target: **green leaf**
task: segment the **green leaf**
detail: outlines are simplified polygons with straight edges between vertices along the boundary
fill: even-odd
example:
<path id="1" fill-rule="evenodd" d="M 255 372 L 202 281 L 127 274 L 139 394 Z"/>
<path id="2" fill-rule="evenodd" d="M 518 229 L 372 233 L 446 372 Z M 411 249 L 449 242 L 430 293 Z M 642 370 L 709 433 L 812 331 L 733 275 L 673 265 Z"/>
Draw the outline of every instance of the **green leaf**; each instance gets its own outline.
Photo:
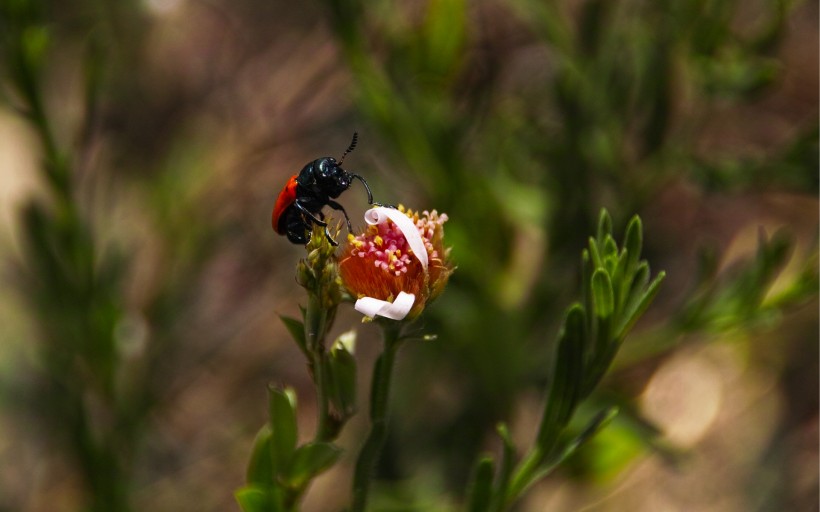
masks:
<path id="1" fill-rule="evenodd" d="M 336 346 L 330 352 L 327 368 L 329 379 L 328 378 L 329 396 L 332 404 L 340 414 L 342 418 L 347 418 L 353 415 L 356 409 L 356 381 L 357 367 L 355 357 L 342 346 Z"/>
<path id="2" fill-rule="evenodd" d="M 255 440 L 247 471 L 246 479 L 249 484 L 257 484 L 263 486 L 269 486 L 273 484 L 274 478 L 274 471 L 272 457 L 272 446 L 271 441 L 272 433 L 269 425 L 265 425 L 259 432 Z"/>
<path id="3" fill-rule="evenodd" d="M 593 302 L 596 316 L 600 318 L 608 318 L 614 313 L 614 294 L 609 274 L 602 269 L 597 269 L 592 277 L 592 282 Z"/>
<path id="4" fill-rule="evenodd" d="M 613 272 L 611 276 L 612 280 L 615 304 L 615 314 L 617 315 L 623 308 L 624 303 L 626 302 L 627 296 L 631 282 L 631 276 L 628 276 L 629 254 L 626 250 L 622 250 Z"/>
<path id="5" fill-rule="evenodd" d="M 582 249 L 581 266 L 581 282 L 582 306 L 588 311 L 592 311 L 591 281 L 591 277 L 594 271 L 589 249 Z"/>
<path id="6" fill-rule="evenodd" d="M 272 512 L 271 504 L 273 500 L 266 490 L 252 486 L 248 486 L 240 489 L 235 492 L 235 498 L 243 512 Z"/>
<path id="7" fill-rule="evenodd" d="M 569 308 L 558 342 L 552 381 L 542 417 L 536 444 L 541 453 L 549 453 L 556 441 L 561 430 L 566 424 L 577 404 L 578 397 L 584 380 L 584 352 L 586 347 L 584 343 L 585 315 L 583 308 L 577 304 Z"/>
<path id="8" fill-rule="evenodd" d="M 568 442 L 552 456 L 545 460 L 536 467 L 529 463 L 531 459 L 526 461 L 525 467 L 517 474 L 511 489 L 510 499 L 514 499 L 526 490 L 531 485 L 550 474 L 559 464 L 565 460 L 581 446 L 612 421 L 617 414 L 617 407 L 611 407 L 599 413 L 578 436 Z"/>
<path id="9" fill-rule="evenodd" d="M 590 258 L 593 268 L 598 269 L 602 269 L 605 267 L 599 251 L 598 243 L 594 238 L 590 237 L 588 245 Z"/>
<path id="10" fill-rule="evenodd" d="M 625 276 L 631 274 L 638 264 L 642 248 L 642 223 L 640 218 L 636 215 L 629 221 L 623 243 L 623 251 L 627 253 L 628 257 Z"/>
<path id="11" fill-rule="evenodd" d="M 304 323 L 294 318 L 283 315 L 279 315 L 279 317 L 303 353 L 307 354 L 307 350 L 306 343 Z"/>
<path id="12" fill-rule="evenodd" d="M 650 273 L 650 269 L 648 264 L 645 260 L 639 263 L 639 264 L 632 278 L 632 282 L 629 286 L 629 291 L 622 311 L 626 311 L 630 309 L 634 302 L 637 302 L 643 294 L 645 289 L 649 283 Z"/>
<path id="13" fill-rule="evenodd" d="M 603 243 L 607 235 L 611 235 L 612 231 L 612 220 L 607 210 L 602 208 L 599 217 L 597 232 L 597 240 L 599 243 Z"/>
<path id="14" fill-rule="evenodd" d="M 329 443 L 321 442 L 313 442 L 300 446 L 295 452 L 287 481 L 293 487 L 300 488 L 317 475 L 333 466 L 340 456 L 342 452 L 339 448 Z"/>
<path id="15" fill-rule="evenodd" d="M 569 421 L 572 412 L 577 404 L 579 390 L 582 384 L 584 375 L 585 339 L 586 314 L 580 306 L 576 305 L 569 309 L 565 322 L 564 335 L 559 341 L 558 354 L 558 364 L 566 367 L 569 384 L 564 395 L 568 408 L 561 420 L 564 425 Z"/>
<path id="16" fill-rule="evenodd" d="M 543 459 L 543 452 L 536 446 L 526 455 L 517 468 L 508 491 L 508 494 L 506 499 L 507 503 L 511 503 L 521 495 L 530 486 L 534 483 L 540 473 L 538 471 Z"/>
<path id="17" fill-rule="evenodd" d="M 468 492 L 468 503 L 467 510 L 470 512 L 488 512 L 493 495 L 492 490 L 492 486 L 494 467 L 493 459 L 489 456 L 484 456 L 478 462 L 475 467 Z"/>
<path id="18" fill-rule="evenodd" d="M 613 265 L 606 265 L 607 270 L 611 272 L 614 270 L 614 262 L 617 261 L 618 252 L 618 248 L 616 243 L 613 237 L 608 233 L 604 238 L 603 248 L 603 252 L 605 261 L 609 260 L 613 262 Z"/>
<path id="19" fill-rule="evenodd" d="M 547 461 L 545 463 L 542 470 L 548 472 L 556 466 L 560 464 L 570 456 L 584 443 L 591 439 L 597 433 L 612 421 L 618 413 L 618 408 L 613 406 L 606 409 L 598 413 L 587 425 L 580 434 L 566 443 L 563 448 Z"/>
<path id="20" fill-rule="evenodd" d="M 631 306 L 629 310 L 625 310 L 620 326 L 616 331 L 616 338 L 620 339 L 624 337 L 635 323 L 649 306 L 659 290 L 660 285 L 663 281 L 665 277 L 665 272 L 661 271 L 656 277 L 646 290 L 635 303 Z"/>
<path id="21" fill-rule="evenodd" d="M 502 460 L 498 480 L 498 484 L 495 493 L 493 505 L 493 510 L 503 511 L 514 464 L 515 449 L 508 428 L 505 423 L 500 423 L 496 429 L 503 442 Z"/>
<path id="22" fill-rule="evenodd" d="M 271 387 L 269 391 L 269 409 L 270 423 L 272 431 L 271 444 L 273 466 L 276 474 L 286 474 L 295 450 L 298 434 L 295 406 L 291 399 L 293 392 L 289 390 L 282 390 Z"/>

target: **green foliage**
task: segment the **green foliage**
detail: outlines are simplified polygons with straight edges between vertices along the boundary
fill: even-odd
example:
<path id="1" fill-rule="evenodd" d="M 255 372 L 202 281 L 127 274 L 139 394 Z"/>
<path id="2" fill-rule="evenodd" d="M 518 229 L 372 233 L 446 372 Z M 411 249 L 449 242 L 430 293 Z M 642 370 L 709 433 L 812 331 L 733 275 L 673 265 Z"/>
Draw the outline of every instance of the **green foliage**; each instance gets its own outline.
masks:
<path id="1" fill-rule="evenodd" d="M 306 257 L 297 264 L 297 280 L 307 290 L 308 306 L 301 308 L 302 320 L 279 315 L 287 330 L 307 359 L 312 379 L 316 387 L 318 411 L 316 433 L 313 441 L 297 446 L 298 438 L 295 391 L 269 388 L 269 422 L 261 430 L 254 444 L 247 472 L 247 485 L 235 492 L 235 498 L 244 512 L 262 512 L 298 510 L 300 499 L 313 479 L 334 465 L 341 455 L 341 449 L 332 444 L 347 421 L 356 411 L 356 362 L 348 348 L 355 343 L 355 334 L 349 332 L 347 344 L 340 338 L 327 350 L 326 337 L 333 324 L 342 293 L 335 256 L 335 249 L 326 238 L 322 227 L 314 226 Z"/>
<path id="2" fill-rule="evenodd" d="M 768 318 L 785 304 L 800 301 L 813 292 L 806 287 L 812 276 L 812 270 L 816 275 L 816 267 L 811 259 L 806 261 L 805 270 L 778 296 L 766 303 L 766 298 L 772 286 L 786 264 L 794 244 L 790 235 L 784 230 L 777 231 L 770 237 L 761 229 L 759 234 L 757 251 L 753 258 L 740 264 L 730 271 L 730 276 L 723 276 L 722 280 L 714 279 L 716 270 L 713 263 L 702 259 L 700 274 L 703 280 L 698 285 L 699 289 L 680 316 L 681 329 L 688 331 L 696 330 L 719 331 L 739 325 L 753 326 Z"/>
<path id="3" fill-rule="evenodd" d="M 341 343 L 337 341 L 330 350 L 327 367 L 327 378 L 329 399 L 333 409 L 332 414 L 337 417 L 346 419 L 353 416 L 356 411 L 356 385 L 357 365 L 352 353 Z"/>
<path id="4" fill-rule="evenodd" d="M 743 2 L 670 2 L 586 1 L 570 8 L 560 3 L 522 0 L 505 4 L 427 1 L 409 17 L 400 2 L 386 0 L 371 12 L 358 3 L 342 14 L 339 2 L 325 2 L 354 81 L 351 90 L 362 116 L 393 157 L 389 172 L 417 185 L 426 202 L 452 217 L 447 232 L 460 271 L 429 320 L 441 338 L 455 341 L 428 349 L 416 364 L 458 374 L 465 389 L 456 418 L 437 429 L 424 424 L 409 428 L 408 439 L 427 441 L 426 454 L 453 441 L 452 432 L 485 432 L 510 413 L 510 396 L 543 382 L 544 372 L 535 363 L 543 353 L 542 330 L 562 321 L 557 314 L 578 271 L 583 274 L 582 305 L 588 355 L 585 393 L 597 385 L 596 375 L 611 363 L 618 344 L 646 310 L 659 288 L 638 258 L 643 246 L 640 221 L 627 222 L 632 212 L 641 212 L 673 183 L 682 183 L 714 192 L 741 194 L 772 187 L 816 195 L 817 115 L 805 117 L 783 149 L 747 152 L 742 144 L 704 153 L 704 130 L 717 113 L 758 100 L 784 77 L 776 51 L 795 3 L 775 0 L 758 5 L 760 16 L 750 23 Z M 717 294 L 703 299 L 699 288 L 681 298 L 677 311 L 690 311 L 700 319 L 674 320 L 640 337 L 638 362 L 669 349 L 683 333 L 710 328 L 699 308 L 706 303 L 725 309 L 720 316 L 737 326 L 758 313 L 772 319 L 800 301 L 759 300 L 743 294 L 746 305 L 723 303 L 738 274 L 705 285 Z M 602 232 L 629 225 L 620 250 L 598 232 L 579 268 L 575 250 L 595 228 L 601 204 L 614 214 Z M 450 449 L 444 457 L 442 475 L 456 488 L 468 463 Z M 444 3 L 453 22 L 451 37 L 434 43 L 432 13 L 443 17 Z M 816 296 L 808 270 L 783 297 Z M 478 452 L 484 437 L 467 433 L 458 439 Z M 681 244 L 699 243 L 697 233 L 681 233 Z M 499 30 L 490 21 L 501 15 L 508 25 Z M 406 391 L 421 404 L 424 390 Z M 650 235 L 659 228 L 646 215 Z M 433 43 L 442 47 L 428 59 Z M 647 249 L 658 252 L 657 240 Z"/>
<path id="5" fill-rule="evenodd" d="M 335 32 L 349 74 L 357 127 L 380 141 L 379 153 L 397 181 L 397 200 L 417 192 L 430 206 L 449 213 L 448 238 L 460 270 L 425 322 L 442 341 L 418 346 L 407 366 L 454 378 L 454 403 L 440 422 L 406 420 L 387 447 L 403 452 L 396 464 L 428 458 L 441 494 L 456 495 L 492 426 L 508 418 L 519 397 L 530 388 L 547 388 L 536 442 L 519 462 L 506 425 L 497 427 L 501 447 L 497 457 L 478 457 L 465 502 L 469 510 L 498 510 L 510 505 L 531 483 L 550 473 L 609 422 L 617 409 L 595 393 L 609 367 L 641 363 L 693 338 L 709 340 L 736 329 L 765 332 L 778 326 L 783 314 L 817 296 L 817 249 L 783 230 L 761 233 L 756 254 L 725 267 L 719 254 L 704 252 L 695 284 L 674 291 L 667 317 L 646 328 L 621 351 L 623 340 L 657 295 L 660 281 L 640 258 L 642 249 L 662 261 L 685 244 L 698 243 L 713 231 L 676 233 L 677 247 L 660 246 L 659 223 L 646 214 L 671 183 L 693 188 L 699 196 L 756 194 L 774 189 L 816 196 L 818 148 L 816 112 L 778 119 L 779 140 L 710 146 L 713 120 L 736 105 L 757 114 L 768 108 L 787 71 L 778 49 L 798 1 L 767 0 L 750 6 L 742 2 L 589 0 L 572 5 L 534 0 L 508 2 L 327 0 L 326 26 Z M 20 209 L 21 257 L 12 278 L 29 305 L 37 332 L 31 375 L 22 370 L 46 436 L 81 477 L 83 506 L 91 511 L 128 510 L 133 462 L 143 456 L 140 442 L 171 379 L 161 368 L 176 366 L 176 343 L 185 307 L 203 286 L 194 280 L 218 232 L 199 206 L 207 160 L 174 132 L 120 134 L 144 110 L 152 128 L 185 121 L 179 106 L 196 90 L 196 109 L 209 117 L 210 91 L 184 79 L 173 89 L 173 108 L 151 105 L 164 82 L 154 80 L 150 38 L 164 31 L 146 29 L 145 2 L 74 2 L 68 10 L 55 1 L 0 0 L 2 101 L 28 121 L 40 147 L 40 173 L 46 194 Z M 299 277 L 310 293 L 301 317 L 281 319 L 304 355 L 318 395 L 316 438 L 298 447 L 292 395 L 272 389 L 268 425 L 259 432 L 248 469 L 248 485 L 235 494 L 244 511 L 295 509 L 311 480 L 339 458 L 333 442 L 357 409 L 355 357 L 347 346 L 325 343 L 343 292 L 335 287 L 327 247 L 313 247 Z M 107 243 L 96 222 L 108 229 L 108 182 L 146 194 L 139 221 L 160 243 L 158 261 L 138 260 L 129 248 Z M 595 436 L 597 458 L 573 461 L 584 468 L 622 468 L 617 440 Z M 146 262 L 160 284 L 136 308 L 126 291 Z M 406 409 L 429 399 L 433 378 L 396 383 Z M 123 350 L 122 332 L 136 319 L 148 334 L 144 353 L 134 359 Z M 100 153 L 118 166 L 139 156 L 155 166 L 125 164 L 141 177 L 129 180 L 92 164 Z M 268 28 L 257 36 L 233 12 L 256 52 L 263 40 L 286 40 L 289 34 Z M 51 83 L 64 74 L 54 57 L 70 63 L 80 84 Z M 635 397 L 614 399 L 622 422 Z M 581 298 L 561 315 L 580 274 Z M 83 104 L 57 113 L 76 89 Z M 120 139 L 135 138 L 138 150 L 121 154 Z M 228 44 L 215 74 L 235 56 Z M 651 446 L 656 432 L 649 429 L 635 436 Z M 627 220 L 637 210 L 647 222 L 646 245 L 639 219 Z M 143 142 L 168 144 L 170 157 Z M 544 343 L 544 333 L 559 330 L 554 344 Z M 611 237 L 627 226 L 621 245 Z M 212 80 L 229 91 L 232 80 Z M 603 203 L 614 215 L 597 215 Z M 317 37 L 306 26 L 298 36 Z M 263 10 L 261 2 L 237 4 Z M 88 212 L 103 209 L 100 222 Z M 368 479 L 388 476 L 377 469 Z M 579 265 L 576 251 L 587 245 Z"/>
<path id="6" fill-rule="evenodd" d="M 170 274 L 169 266 L 176 264 L 182 267 L 153 291 L 150 298 L 136 308 L 127 293 L 135 258 L 125 248 L 106 240 L 95 214 L 108 218 L 110 203 L 98 200 L 99 191 L 110 191 L 111 169 L 101 169 L 88 156 L 98 136 L 97 115 L 104 91 L 109 85 L 100 39 L 91 36 L 80 46 L 81 81 L 80 117 L 76 123 L 57 123 L 54 119 L 65 120 L 64 102 L 47 101 L 46 92 L 55 89 L 52 79 L 55 56 L 69 38 L 53 21 L 54 12 L 47 3 L 27 0 L 0 0 L 0 39 L 4 106 L 18 112 L 29 124 L 40 145 L 40 172 L 46 193 L 28 201 L 20 211 L 21 235 L 21 258 L 15 263 L 14 283 L 30 307 L 31 319 L 36 326 L 33 361 L 21 371 L 27 375 L 20 389 L 29 399 L 27 414 L 39 419 L 55 456 L 63 458 L 78 474 L 84 511 L 130 511 L 131 477 L 146 428 L 169 378 L 160 369 L 172 361 L 176 344 L 172 316 L 184 313 L 179 301 L 186 295 L 192 277 L 209 250 L 202 237 L 189 236 L 193 229 L 166 237 L 171 254 L 176 243 L 196 245 L 195 256 L 155 264 L 156 275 Z M 144 213 L 149 224 L 162 215 L 152 216 L 171 202 L 176 208 L 190 206 L 190 198 L 168 194 Z M 4 379 L 2 392 L 7 393 L 14 384 Z M 158 222 L 157 238 L 167 234 Z"/>
<path id="7" fill-rule="evenodd" d="M 470 489 L 469 510 L 501 511 L 510 507 L 532 483 L 547 475 L 614 418 L 618 410 L 613 407 L 602 410 L 575 436 L 567 436 L 567 430 L 578 406 L 592 393 L 610 366 L 629 329 L 653 299 L 665 275 L 662 271 L 649 283 L 648 263 L 640 258 L 642 231 L 640 218 L 634 217 L 627 228 L 625 239 L 620 250 L 612 236 L 612 222 L 607 210 L 602 210 L 599 218 L 597 236 L 589 240 L 589 248 L 582 252 L 583 274 L 582 290 L 585 300 L 569 307 L 558 338 L 548 393 L 534 445 L 514 468 L 514 447 L 504 424 L 497 429 L 503 445 L 501 462 L 494 485 L 486 474 L 492 470 L 492 462 L 485 457 L 478 465 Z"/>
<path id="8" fill-rule="evenodd" d="M 20 290 L 30 302 L 39 327 L 38 361 L 40 365 L 38 400 L 47 406 L 34 412 L 43 416 L 45 425 L 54 425 L 53 433 L 59 445 L 78 467 L 91 496 L 88 505 L 91 511 L 128 510 L 128 474 L 134 449 L 150 398 L 148 389 L 138 387 L 134 397 L 118 389 L 118 380 L 122 378 L 124 364 L 116 333 L 124 317 L 121 293 L 125 262 L 119 254 L 103 259 L 98 258 L 99 246 L 90 224 L 82 214 L 75 196 L 71 155 L 58 147 L 42 93 L 43 69 L 48 59 L 51 36 L 35 3 L 22 1 L 0 3 L 0 14 L 5 29 L 2 35 L 9 82 L 20 101 L 19 108 L 30 122 L 43 147 L 42 173 L 52 198 L 50 205 L 34 199 L 22 211 L 24 261 L 20 263 Z M 112 420 L 104 423 L 97 420 L 88 400 L 96 400 Z"/>
<path id="9" fill-rule="evenodd" d="M 297 510 L 299 499 L 312 479 L 332 466 L 338 459 L 341 453 L 340 449 L 327 442 L 310 442 L 297 447 L 298 430 L 297 429 L 295 392 L 291 389 L 269 388 L 269 421 L 260 431 L 255 440 L 247 472 L 247 485 L 236 491 L 235 496 L 243 512 L 264 512 Z"/>

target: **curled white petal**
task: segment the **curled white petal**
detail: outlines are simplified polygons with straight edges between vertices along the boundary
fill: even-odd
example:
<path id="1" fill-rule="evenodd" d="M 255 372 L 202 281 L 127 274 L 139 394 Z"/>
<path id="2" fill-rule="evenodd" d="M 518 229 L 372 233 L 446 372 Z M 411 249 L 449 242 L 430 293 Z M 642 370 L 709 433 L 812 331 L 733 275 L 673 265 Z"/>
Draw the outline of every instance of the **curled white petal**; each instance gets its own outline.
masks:
<path id="1" fill-rule="evenodd" d="M 357 300 L 354 306 L 355 310 L 371 318 L 380 316 L 394 320 L 401 320 L 405 318 L 410 311 L 415 301 L 415 295 L 404 292 L 400 292 L 392 303 L 370 297 L 364 297 Z"/>
<path id="2" fill-rule="evenodd" d="M 413 252 L 426 272 L 428 265 L 428 255 L 422 238 L 414 222 L 403 213 L 396 209 L 383 207 L 377 207 L 366 211 L 364 215 L 365 221 L 371 225 L 376 225 L 384 223 L 389 219 L 397 226 L 404 236 Z"/>

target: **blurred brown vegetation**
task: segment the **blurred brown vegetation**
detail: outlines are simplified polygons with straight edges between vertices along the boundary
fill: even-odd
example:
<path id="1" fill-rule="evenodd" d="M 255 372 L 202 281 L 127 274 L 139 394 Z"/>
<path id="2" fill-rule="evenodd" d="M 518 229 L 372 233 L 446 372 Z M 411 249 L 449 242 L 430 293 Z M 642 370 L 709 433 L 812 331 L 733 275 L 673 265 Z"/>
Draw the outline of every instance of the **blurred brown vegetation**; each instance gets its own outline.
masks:
<path id="1" fill-rule="evenodd" d="M 474 171 L 476 180 L 446 182 L 423 164 L 452 165 L 433 151 L 413 159 L 406 153 L 420 147 L 400 119 L 390 131 L 374 111 L 405 98 L 370 98 L 348 37 L 352 21 L 335 16 L 345 5 L 329 2 L 154 0 L 43 2 L 44 22 L 52 36 L 41 86 L 58 145 L 72 149 L 74 200 L 93 231 L 97 258 L 115 256 L 126 262 L 118 289 L 115 338 L 121 361 L 118 385 L 149 389 L 126 473 L 132 510 L 216 511 L 237 509 L 231 492 L 242 485 L 253 436 L 264 421 L 267 383 L 285 383 L 297 388 L 303 436 L 314 423 L 312 392 L 303 359 L 276 314 L 296 315 L 303 294 L 292 274 L 302 250 L 270 231 L 269 212 L 284 181 L 314 157 L 339 156 L 356 129 L 361 142 L 346 164 L 367 177 L 378 200 L 449 211 L 454 238 L 454 257 L 467 267 L 432 310 L 429 325 L 441 335 L 435 345 L 409 346 L 399 361 L 392 434 L 378 475 L 382 485 L 373 510 L 446 510 L 457 501 L 477 451 L 496 448 L 491 425 L 502 418 L 512 419 L 516 439 L 530 439 L 536 427 L 548 345 L 533 339 L 552 339 L 563 309 L 575 295 L 576 259 L 599 207 L 607 205 L 620 225 L 635 212 L 645 220 L 647 259 L 669 276 L 657 304 L 626 346 L 600 400 L 621 404 L 636 415 L 607 429 L 557 477 L 536 486 L 521 510 L 604 510 L 687 511 L 818 510 L 818 317 L 815 290 L 747 326 L 744 318 L 683 328 L 679 313 L 691 304 L 699 255 L 710 254 L 719 276 L 754 255 L 760 226 L 770 234 L 784 225 L 795 239 L 791 259 L 766 295 L 793 284 L 817 240 L 818 3 L 790 4 L 778 42 L 767 55 L 776 76 L 741 98 L 716 95 L 706 107 L 678 61 L 668 62 L 670 149 L 648 165 L 633 165 L 627 178 L 610 169 L 584 176 L 574 191 L 572 170 L 552 180 L 535 150 L 510 164 L 533 181 L 495 171 L 494 142 L 539 148 L 544 136 L 563 130 L 560 115 L 528 116 L 530 98 L 552 93 L 554 50 L 529 23 L 526 9 L 488 0 L 468 5 L 468 39 L 452 93 L 452 111 L 433 103 L 427 116 L 458 117 L 463 135 L 453 147 L 464 177 Z M 5 262 L 0 298 L 0 511 L 77 511 L 87 503 L 87 488 L 76 462 L 55 434 L 61 423 L 45 413 L 55 396 L 42 393 L 41 332 L 50 319 L 39 315 L 26 299 L 27 241 L 20 214 L 31 197 L 54 201 L 40 169 L 42 149 L 35 130 L 14 112 L 20 99 L 6 80 L 0 117 L 0 252 Z M 423 19 L 426 2 L 377 2 L 363 8 L 380 26 L 360 25 L 374 61 L 406 73 L 408 90 L 417 85 L 410 65 L 392 61 L 391 46 Z M 347 503 L 350 467 L 366 426 L 357 418 L 339 440 L 347 452 L 341 464 L 318 480 L 308 494 L 304 510 L 338 510 Z M 336 322 L 339 332 L 355 325 L 361 333 L 356 354 L 366 368 L 375 356 L 375 333 L 346 309 Z M 482 105 L 513 105 L 517 142 L 485 127 L 493 109 Z M 765 19 L 761 2 L 739 8 L 731 21 L 742 29 Z M 479 341 L 469 319 L 482 317 L 500 333 L 512 333 L 490 345 Z M 498 298 L 499 308 L 477 307 L 475 287 L 484 278 Z M 86 110 L 88 61 L 102 76 L 92 112 Z M 366 204 L 363 192 L 349 191 L 341 200 L 355 220 Z M 814 146 L 814 160 L 789 161 L 789 150 L 802 142 Z M 567 20 L 578 21 L 587 3 L 575 0 L 558 6 Z M 626 136 L 615 140 L 632 163 L 644 149 Z M 506 230 L 518 213 L 538 217 L 534 229 Z M 105 426 L 110 411 L 86 397 L 93 421 Z M 488 190 L 521 206 L 502 210 L 484 197 Z M 535 181 L 562 198 L 526 193 Z M 480 269 L 483 250 L 504 259 Z M 676 160 L 684 138 L 692 154 Z"/>

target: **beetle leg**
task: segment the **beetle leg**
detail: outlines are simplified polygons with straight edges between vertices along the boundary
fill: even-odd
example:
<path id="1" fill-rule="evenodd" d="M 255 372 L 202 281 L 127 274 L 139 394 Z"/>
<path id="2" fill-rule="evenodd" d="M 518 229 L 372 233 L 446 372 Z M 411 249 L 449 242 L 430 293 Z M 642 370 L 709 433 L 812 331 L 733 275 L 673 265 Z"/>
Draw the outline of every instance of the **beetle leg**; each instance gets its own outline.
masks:
<path id="1" fill-rule="evenodd" d="M 329 232 L 327 223 L 317 217 L 303 206 L 297 199 L 294 204 L 300 212 L 316 224 L 324 228 L 324 233 L 327 239 L 333 247 L 338 246 L 338 244 L 332 237 Z M 320 211 L 319 214 L 323 219 L 325 217 Z"/>
<path id="2" fill-rule="evenodd" d="M 342 205 L 335 201 L 329 200 L 327 205 L 334 209 L 342 212 L 346 221 L 347 227 L 349 232 L 353 232 L 352 231 L 351 223 L 348 215 Z"/>
<path id="3" fill-rule="evenodd" d="M 305 215 L 312 221 L 318 225 L 323 227 L 327 227 L 327 223 L 317 217 L 303 206 L 298 199 L 293 203 L 300 212 Z"/>
<path id="4" fill-rule="evenodd" d="M 328 241 L 332 246 L 337 247 L 339 243 L 335 241 L 331 236 L 328 230 L 327 226 L 324 227 L 324 232 L 325 236 Z"/>

